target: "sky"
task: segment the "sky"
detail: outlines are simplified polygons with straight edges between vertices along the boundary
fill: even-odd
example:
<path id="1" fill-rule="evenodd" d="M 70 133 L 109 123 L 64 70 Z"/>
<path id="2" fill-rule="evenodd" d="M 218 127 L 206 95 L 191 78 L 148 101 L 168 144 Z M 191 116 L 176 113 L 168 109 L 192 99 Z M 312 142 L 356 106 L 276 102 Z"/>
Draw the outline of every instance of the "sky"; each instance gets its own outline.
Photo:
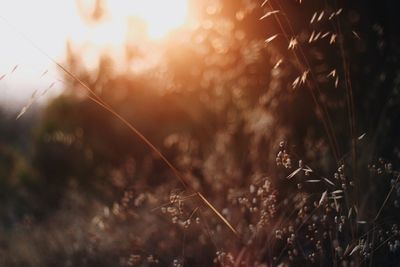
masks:
<path id="1" fill-rule="evenodd" d="M 45 91 L 45 95 L 38 100 L 43 102 L 47 97 L 58 94 L 63 86 L 61 73 L 46 55 L 35 49 L 36 45 L 50 57 L 59 62 L 64 61 L 66 41 L 70 41 L 75 45 L 85 47 L 96 47 L 96 49 L 87 49 L 85 55 L 85 61 L 88 65 L 94 64 L 101 50 L 117 49 L 127 38 L 128 21 L 133 17 L 143 21 L 147 28 L 147 36 L 155 40 L 160 39 L 171 30 L 184 24 L 187 17 L 187 0 L 169 0 L 167 5 L 167 1 L 161 0 L 120 0 L 106 1 L 107 12 L 102 21 L 96 24 L 89 23 L 80 12 L 86 9 L 78 9 L 78 4 L 89 7 L 93 0 L 34 0 L 5 0 L 0 2 L 0 32 L 1 36 L 0 49 L 0 104 L 4 110 L 20 108 L 27 103 L 33 94 L 38 95 Z M 169 9 L 175 12 L 164 12 Z"/>
<path id="2" fill-rule="evenodd" d="M 82 23 L 76 11 L 74 1 L 30 1 L 14 0 L 12 1 L 0 1 L 0 33 L 2 36 L 0 44 L 0 76 L 6 75 L 0 82 L 0 102 L 3 108 L 8 109 L 23 104 L 28 101 L 32 93 L 37 89 L 44 89 L 52 83 L 61 77 L 49 60 L 22 37 L 20 33 L 24 34 L 33 42 L 50 56 L 58 60 L 62 60 L 69 29 L 73 27 L 79 27 Z M 68 19 L 68 23 L 60 19 L 60 14 L 67 14 Z M 60 90 L 61 86 L 57 83 L 49 93 Z M 48 73 L 42 77 L 40 76 L 48 69 Z M 11 72 L 17 66 L 13 73 Z"/>

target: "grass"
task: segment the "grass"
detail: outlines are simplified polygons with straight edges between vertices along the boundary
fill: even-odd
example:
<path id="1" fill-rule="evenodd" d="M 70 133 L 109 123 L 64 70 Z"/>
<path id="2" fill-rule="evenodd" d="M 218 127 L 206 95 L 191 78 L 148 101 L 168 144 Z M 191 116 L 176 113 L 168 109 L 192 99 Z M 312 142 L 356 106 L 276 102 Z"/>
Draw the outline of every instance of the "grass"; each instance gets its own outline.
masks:
<path id="1" fill-rule="evenodd" d="M 86 97 L 109 113 L 152 151 L 152 161 L 161 160 L 176 180 L 160 182 L 166 174 L 156 170 L 150 174 L 157 177 L 157 184 L 129 180 L 121 198 L 105 205 L 100 200 L 86 205 L 76 185 L 69 185 L 71 191 L 65 205 L 72 204 L 72 210 L 87 209 L 83 214 L 68 216 L 68 222 L 76 222 L 83 232 L 67 240 L 72 246 L 59 245 L 67 238 L 59 234 L 55 221 L 62 225 L 63 211 L 49 219 L 50 230 L 46 245 L 55 250 L 52 255 L 61 254 L 60 258 L 31 261 L 32 265 L 53 264 L 92 266 L 260 266 L 371 266 L 379 265 L 394 266 L 399 258 L 399 240 L 398 217 L 395 212 L 399 205 L 400 174 L 389 160 L 380 159 L 368 166 L 360 155 L 360 144 L 369 137 L 358 130 L 354 88 L 349 60 L 345 47 L 350 36 L 357 43 L 363 38 L 341 16 L 348 13 L 333 1 L 315 9 L 311 3 L 299 3 L 294 6 L 299 12 L 287 11 L 295 4 L 270 0 L 246 7 L 253 10 L 249 16 L 261 26 L 270 25 L 273 32 L 268 32 L 263 40 L 250 40 L 242 45 L 238 58 L 245 57 L 243 69 L 250 68 L 248 74 L 229 66 L 239 73 L 232 79 L 225 77 L 202 77 L 210 92 L 203 104 L 215 118 L 209 122 L 213 128 L 208 139 L 189 130 L 164 136 L 166 151 L 175 150 L 173 158 L 169 158 L 119 111 L 106 101 L 71 70 L 50 58 L 58 67 L 82 89 L 86 90 Z M 246 89 L 251 88 L 252 75 L 251 68 L 257 63 L 268 69 L 268 87 L 248 96 Z M 116 173 L 127 173 L 126 168 L 120 166 L 112 179 L 122 179 Z M 345 115 L 346 123 L 337 123 L 338 119 L 331 114 Z M 302 130 L 316 121 L 316 132 Z M 330 66 L 330 53 L 339 56 L 332 60 L 340 66 Z M 22 262 L 10 260 L 3 264 L 23 266 Z M 218 18 L 212 18 L 216 27 L 226 25 L 227 21 L 218 23 Z M 17 233 L 10 239 L 17 244 L 22 244 Z M 16 247 L 14 253 L 33 250 Z M 32 259 L 45 250 L 25 256 Z M 270 57 L 266 60 L 262 53 L 265 49 Z M 34 235 L 27 243 L 38 242 Z M 299 98 L 308 98 L 302 106 Z M 233 42 L 230 36 L 225 36 L 228 42 Z M 332 107 L 336 102 L 341 110 Z M 38 235 L 43 235 L 44 229 L 40 229 Z M 294 18 L 301 15 L 303 21 Z M 217 61 L 222 60 L 216 52 Z M 313 118 L 303 118 L 304 114 Z"/>

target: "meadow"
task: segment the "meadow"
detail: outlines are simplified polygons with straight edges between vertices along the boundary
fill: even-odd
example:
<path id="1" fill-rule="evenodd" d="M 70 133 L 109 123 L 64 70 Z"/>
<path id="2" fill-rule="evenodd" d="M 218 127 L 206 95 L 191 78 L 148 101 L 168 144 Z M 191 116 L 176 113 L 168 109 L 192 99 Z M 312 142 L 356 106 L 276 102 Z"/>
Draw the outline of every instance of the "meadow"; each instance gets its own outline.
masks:
<path id="1" fill-rule="evenodd" d="M 277 266 L 400 266 L 400 145 L 399 141 L 400 75 L 400 36 L 397 28 L 399 4 L 391 1 L 287 0 L 203 0 L 189 2 L 197 14 L 194 26 L 172 30 L 161 39 L 151 39 L 140 33 L 139 38 L 127 38 L 120 49 L 122 60 L 112 53 L 101 53 L 93 67 L 84 61 L 87 51 L 71 40 L 66 45 L 66 57 L 62 60 L 51 57 L 21 31 L 21 40 L 49 61 L 61 77 L 32 93 L 28 101 L 13 111 L 0 108 L 0 266 L 175 266 L 271 267 Z M 107 12 L 107 1 L 93 1 L 99 5 L 83 17 L 93 25 L 100 23 Z M 0 85 L 25 68 L 15 62 L 6 73 L 0 73 Z M 38 104 L 54 87 L 56 82 L 64 91 Z M 175 6 L 161 6 L 153 10 L 161 14 L 178 12 Z M 49 77 L 49 71 L 45 70 L 36 78 Z M 132 29 L 137 32 L 138 22 L 134 20 Z"/>

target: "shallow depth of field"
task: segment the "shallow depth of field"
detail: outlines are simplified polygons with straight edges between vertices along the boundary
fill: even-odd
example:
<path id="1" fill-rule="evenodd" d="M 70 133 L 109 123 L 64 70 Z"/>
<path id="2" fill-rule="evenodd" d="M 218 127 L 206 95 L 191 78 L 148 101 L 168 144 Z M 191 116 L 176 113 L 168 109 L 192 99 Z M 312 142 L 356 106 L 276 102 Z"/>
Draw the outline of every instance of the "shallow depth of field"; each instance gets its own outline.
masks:
<path id="1" fill-rule="evenodd" d="M 175 266 L 271 267 L 302 266 L 400 266 L 400 58 L 399 5 L 396 1 L 288 0 L 139 0 L 13 1 L 0 2 L 0 267 L 94 266 Z"/>

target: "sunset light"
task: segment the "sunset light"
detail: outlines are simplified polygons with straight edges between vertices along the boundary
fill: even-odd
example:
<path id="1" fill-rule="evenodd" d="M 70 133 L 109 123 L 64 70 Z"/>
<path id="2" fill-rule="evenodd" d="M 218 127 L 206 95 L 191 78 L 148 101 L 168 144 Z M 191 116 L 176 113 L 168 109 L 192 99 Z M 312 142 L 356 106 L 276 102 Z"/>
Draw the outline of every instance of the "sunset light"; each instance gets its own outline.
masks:
<path id="1" fill-rule="evenodd" d="M 209 267 L 307 267 L 400 266 L 400 30 L 399 1 L 283 0 L 0 0 L 0 267 Z"/>
<path id="2" fill-rule="evenodd" d="M 58 75 L 54 65 L 28 42 L 25 37 L 54 59 L 61 60 L 65 57 L 66 45 L 67 41 L 83 53 L 81 59 L 86 66 L 91 67 L 96 65 L 100 54 L 106 51 L 113 54 L 114 59 L 121 58 L 124 52 L 123 48 L 128 40 L 132 40 L 142 46 L 147 42 L 160 42 L 171 32 L 187 25 L 188 19 L 189 0 L 136 0 L 132 1 L 116 0 L 86 0 L 64 1 L 41 0 L 35 1 L 14 0 L 14 1 L 0 1 L 0 12 L 2 41 L 0 47 L 2 52 L 0 66 L 0 73 L 7 73 L 13 66 L 20 64 L 18 71 L 0 84 L 0 88 L 7 87 L 0 91 L 0 99 L 8 103 L 10 99 L 25 102 L 33 92 L 31 86 L 42 87 L 44 82 L 51 82 L 50 75 L 37 79 L 47 67 L 53 78 Z M 56 88 L 62 87 L 58 82 Z M 19 51 L 16 53 L 9 53 L 12 51 Z M 10 86 L 14 89 L 6 89 Z"/>
<path id="3" fill-rule="evenodd" d="M 188 4 L 187 0 L 138 0 L 134 1 L 107 1 L 107 7 L 112 17 L 111 19 L 126 18 L 135 17 L 143 21 L 146 26 L 148 36 L 155 39 L 161 38 L 173 30 L 184 25 L 188 15 Z"/>

